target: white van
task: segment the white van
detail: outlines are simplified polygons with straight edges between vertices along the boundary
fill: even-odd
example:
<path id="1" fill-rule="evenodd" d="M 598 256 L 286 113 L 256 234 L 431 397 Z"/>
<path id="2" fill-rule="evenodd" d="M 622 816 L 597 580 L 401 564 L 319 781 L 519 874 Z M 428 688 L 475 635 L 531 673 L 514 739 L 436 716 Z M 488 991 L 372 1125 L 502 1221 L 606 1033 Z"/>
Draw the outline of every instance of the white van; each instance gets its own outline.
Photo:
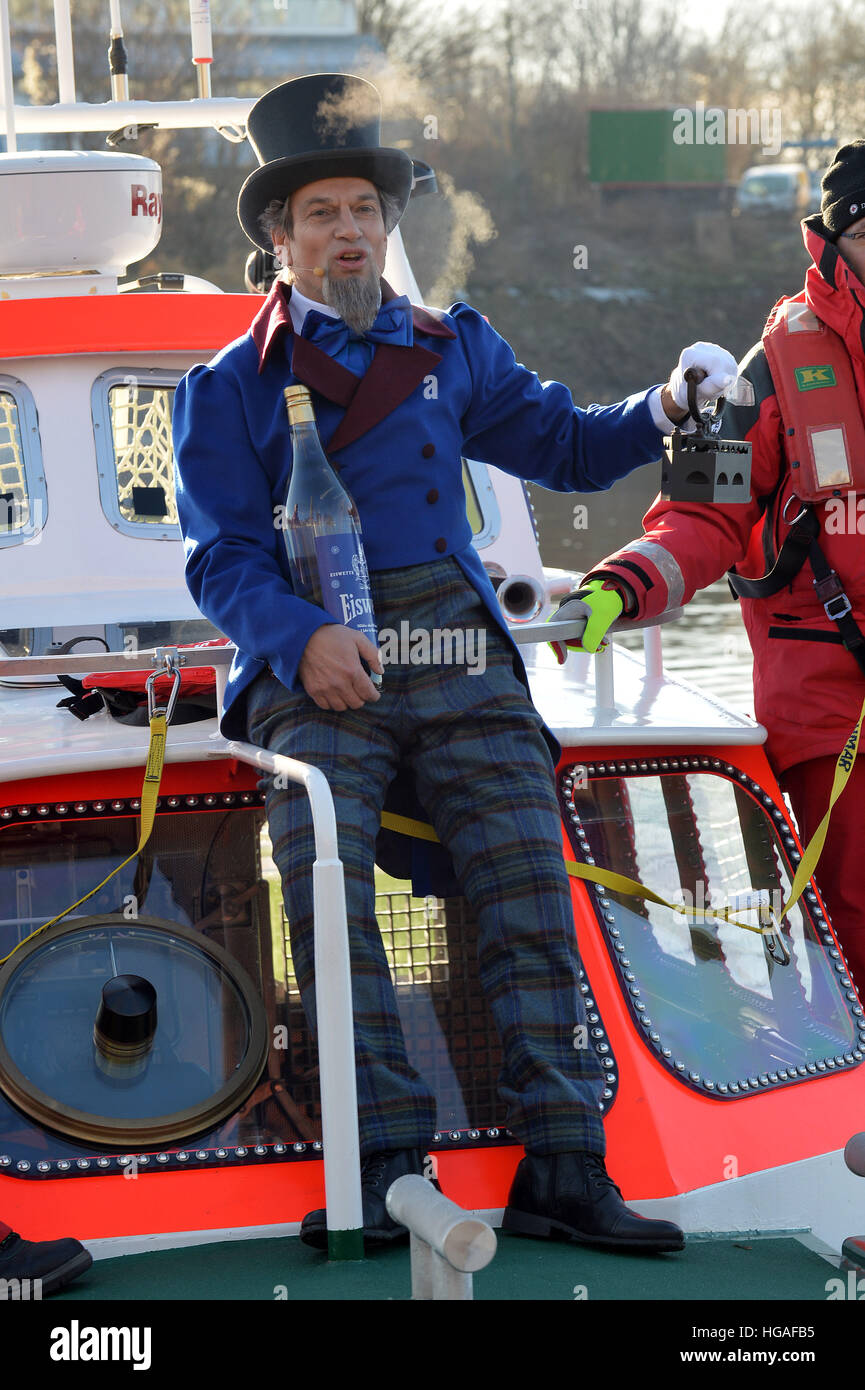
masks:
<path id="1" fill-rule="evenodd" d="M 744 174 L 737 188 L 734 203 L 734 213 L 770 213 L 775 212 L 796 214 L 803 216 L 811 210 L 811 199 L 809 173 L 804 164 L 777 164 L 750 167 Z"/>

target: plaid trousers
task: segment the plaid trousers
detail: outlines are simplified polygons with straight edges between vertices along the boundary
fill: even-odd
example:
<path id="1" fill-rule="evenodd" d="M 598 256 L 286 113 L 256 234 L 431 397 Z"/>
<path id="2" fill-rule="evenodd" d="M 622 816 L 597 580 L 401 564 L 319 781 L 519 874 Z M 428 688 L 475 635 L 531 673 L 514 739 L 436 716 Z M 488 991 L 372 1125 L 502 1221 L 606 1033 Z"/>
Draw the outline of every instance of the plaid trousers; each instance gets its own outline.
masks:
<path id="1" fill-rule="evenodd" d="M 356 710 L 323 711 L 303 692 L 290 692 L 269 672 L 260 673 L 246 695 L 249 741 L 320 768 L 331 786 L 345 877 L 353 996 L 361 1152 L 427 1147 L 435 1128 L 435 1098 L 407 1058 L 392 981 L 374 911 L 374 852 L 384 798 L 401 759 L 412 767 L 418 795 L 440 840 L 449 849 L 463 891 L 478 921 L 479 975 L 501 1040 L 504 1060 L 498 1089 L 507 1106 L 507 1126 L 531 1153 L 606 1149 L 599 1102 L 605 1080 L 593 1047 L 576 1049 L 574 1029 L 587 1022 L 577 976 L 579 964 L 552 763 L 540 720 L 513 668 L 512 653 L 456 561 L 449 559 L 370 575 L 379 634 L 409 619 L 413 630 L 472 630 L 485 645 L 485 669 L 472 674 L 466 664 L 385 664 L 381 698 Z M 281 874 L 295 968 L 308 1022 L 315 1031 L 312 865 L 315 841 L 304 788 L 276 789 L 269 780 L 266 806 L 275 861 Z"/>

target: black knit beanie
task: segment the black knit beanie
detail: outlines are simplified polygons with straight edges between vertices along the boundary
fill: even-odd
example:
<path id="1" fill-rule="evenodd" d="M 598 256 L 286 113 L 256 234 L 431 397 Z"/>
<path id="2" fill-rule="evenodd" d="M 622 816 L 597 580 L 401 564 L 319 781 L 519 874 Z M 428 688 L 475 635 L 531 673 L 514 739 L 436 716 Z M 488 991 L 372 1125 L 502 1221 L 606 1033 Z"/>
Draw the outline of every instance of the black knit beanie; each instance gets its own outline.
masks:
<path id="1" fill-rule="evenodd" d="M 860 139 L 839 148 L 822 180 L 821 219 L 834 240 L 853 223 L 865 216 L 865 140 Z"/>

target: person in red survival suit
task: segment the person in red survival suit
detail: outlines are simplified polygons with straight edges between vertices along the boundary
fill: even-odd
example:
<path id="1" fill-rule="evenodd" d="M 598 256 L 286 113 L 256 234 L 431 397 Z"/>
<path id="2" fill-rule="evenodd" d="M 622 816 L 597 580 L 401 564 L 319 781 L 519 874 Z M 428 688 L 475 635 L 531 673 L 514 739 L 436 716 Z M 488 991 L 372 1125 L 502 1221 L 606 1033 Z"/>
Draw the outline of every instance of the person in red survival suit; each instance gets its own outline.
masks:
<path id="1" fill-rule="evenodd" d="M 684 603 L 735 566 L 730 585 L 737 591 L 754 658 L 755 714 L 768 731 L 768 758 L 791 802 L 804 843 L 809 840 L 827 809 L 836 761 L 858 719 L 865 693 L 865 370 L 865 139 L 840 147 L 824 177 L 821 212 L 802 221 L 804 240 L 812 259 L 802 292 L 776 305 L 762 338 L 742 363 L 738 395 L 749 403 L 726 406 L 718 433 L 725 438 L 747 438 L 753 448 L 751 502 L 738 506 L 656 501 L 644 518 L 644 535 L 598 563 L 586 577 L 580 595 L 595 612 L 583 648 L 595 651 L 616 616 L 651 617 Z M 816 876 L 857 984 L 865 989 L 865 905 L 861 892 L 862 825 L 865 820 L 865 759 L 860 755 L 833 813 Z"/>
<path id="2" fill-rule="evenodd" d="M 35 1284 L 39 1292 L 23 1295 L 36 1298 L 55 1292 L 86 1271 L 92 1265 L 92 1256 L 78 1240 L 70 1238 L 55 1241 L 31 1242 L 23 1239 L 0 1219 L 0 1300 L 22 1298 L 21 1284 L 28 1280 L 31 1288 Z"/>

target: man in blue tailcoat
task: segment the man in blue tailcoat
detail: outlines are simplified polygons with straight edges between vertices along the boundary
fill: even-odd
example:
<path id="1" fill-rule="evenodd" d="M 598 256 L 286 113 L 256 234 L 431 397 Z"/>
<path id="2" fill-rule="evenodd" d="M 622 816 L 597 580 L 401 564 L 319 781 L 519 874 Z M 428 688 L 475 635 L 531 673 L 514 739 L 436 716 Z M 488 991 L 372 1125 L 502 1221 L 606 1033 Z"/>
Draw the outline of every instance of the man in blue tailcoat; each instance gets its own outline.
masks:
<path id="1" fill-rule="evenodd" d="M 384 1210 L 386 1188 L 404 1172 L 421 1172 L 436 1120 L 434 1096 L 407 1059 L 391 979 L 375 917 L 373 867 L 382 804 L 395 776 L 408 772 L 478 921 L 480 975 L 503 1045 L 502 1093 L 510 1129 L 526 1148 L 511 1191 L 504 1226 L 514 1232 L 616 1247 L 671 1251 L 683 1245 L 678 1227 L 631 1213 L 606 1171 L 599 1099 L 605 1082 L 594 1049 L 574 1049 L 574 1032 L 586 1020 L 553 775 L 557 746 L 529 701 L 524 668 L 471 537 L 462 478 L 462 457 L 472 457 L 559 491 L 597 491 L 661 455 L 663 433 L 687 414 L 682 372 L 690 364 L 705 370 L 701 401 L 722 394 L 736 374 L 735 360 L 711 344 L 686 349 L 668 386 L 649 389 L 613 406 L 577 409 L 566 387 L 531 374 L 478 312 L 463 302 L 445 312 L 414 307 L 382 280 L 388 235 L 409 203 L 414 169 L 407 154 L 380 144 L 380 102 L 375 88 L 355 76 L 321 75 L 292 81 L 264 95 L 249 114 L 248 132 L 260 164 L 242 188 L 237 214 L 251 241 L 274 254 L 284 269 L 246 336 L 189 373 L 176 392 L 177 506 L 187 554 L 186 579 L 200 610 L 237 644 L 221 730 L 321 768 L 333 791 L 345 870 L 352 966 L 365 1237 L 372 1244 L 406 1237 Z M 291 471 L 291 444 L 282 390 L 297 381 L 311 389 L 321 442 L 358 508 L 378 628 L 483 631 L 486 667 L 391 665 L 379 692 L 362 664 L 380 673 L 379 653 L 367 639 L 292 592 L 280 525 Z M 267 805 L 275 861 L 281 872 L 298 979 L 310 1025 L 315 1026 L 312 936 L 312 831 L 304 790 L 270 787 Z M 301 1238 L 325 1249 L 325 1212 L 306 1216 Z"/>

